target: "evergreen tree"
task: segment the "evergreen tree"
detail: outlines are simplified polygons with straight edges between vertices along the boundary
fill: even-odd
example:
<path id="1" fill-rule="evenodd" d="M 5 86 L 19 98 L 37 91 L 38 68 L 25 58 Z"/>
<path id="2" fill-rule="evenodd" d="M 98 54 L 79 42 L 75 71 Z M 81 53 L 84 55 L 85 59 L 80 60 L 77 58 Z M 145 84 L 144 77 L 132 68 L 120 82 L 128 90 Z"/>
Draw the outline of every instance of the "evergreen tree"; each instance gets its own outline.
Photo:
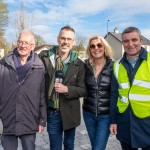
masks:
<path id="1" fill-rule="evenodd" d="M 8 24 L 8 7 L 7 3 L 4 2 L 4 0 L 0 0 L 0 48 L 4 48 L 5 43 L 4 34 L 5 28 Z"/>

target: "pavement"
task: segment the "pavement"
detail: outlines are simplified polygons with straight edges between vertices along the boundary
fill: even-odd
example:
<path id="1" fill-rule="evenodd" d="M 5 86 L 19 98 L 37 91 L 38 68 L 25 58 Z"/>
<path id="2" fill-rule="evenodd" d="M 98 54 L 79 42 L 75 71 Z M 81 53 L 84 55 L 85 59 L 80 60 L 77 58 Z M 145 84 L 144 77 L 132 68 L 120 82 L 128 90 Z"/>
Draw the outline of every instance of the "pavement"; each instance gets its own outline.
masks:
<path id="1" fill-rule="evenodd" d="M 90 142 L 88 136 L 83 119 L 82 119 L 81 124 L 78 128 L 77 126 L 76 132 L 75 141 L 75 150 L 91 150 Z M 46 131 L 46 128 L 45 130 L 42 134 L 38 134 L 37 132 L 36 145 L 36 150 L 50 150 L 49 145 L 49 140 L 48 135 Z M 116 138 L 115 136 L 110 135 L 107 145 L 106 150 L 121 150 L 121 148 L 119 142 Z M 19 140 L 18 145 L 18 150 L 22 150 L 21 144 Z M 1 145 L 1 142 L 0 144 L 0 150 L 4 150 L 3 149 Z"/>
<path id="2" fill-rule="evenodd" d="M 85 129 L 85 125 L 82 117 L 81 120 L 81 125 L 77 127 L 76 131 L 75 142 L 75 149 L 73 150 L 91 150 L 90 142 L 89 139 L 86 128 Z M 42 134 L 38 134 L 37 132 L 36 143 L 36 150 L 50 150 L 49 145 L 49 140 L 48 135 L 46 131 L 46 128 L 45 130 Z M 109 139 L 108 140 L 106 150 L 121 150 L 120 144 L 118 140 L 117 140 L 115 136 L 110 135 Z M 18 150 L 22 150 L 21 144 L 19 140 L 18 145 Z M 0 150 L 4 150 L 3 149 L 0 141 Z M 0 122 L 0 133 L 2 130 L 2 126 Z"/>

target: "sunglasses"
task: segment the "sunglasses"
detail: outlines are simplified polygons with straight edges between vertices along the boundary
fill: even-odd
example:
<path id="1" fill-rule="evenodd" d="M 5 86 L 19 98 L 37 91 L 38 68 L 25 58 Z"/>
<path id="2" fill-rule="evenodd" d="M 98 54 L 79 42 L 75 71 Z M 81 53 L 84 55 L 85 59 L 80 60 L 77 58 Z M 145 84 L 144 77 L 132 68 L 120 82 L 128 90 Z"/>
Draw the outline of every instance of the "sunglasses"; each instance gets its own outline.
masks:
<path id="1" fill-rule="evenodd" d="M 96 44 L 98 45 L 91 44 L 90 47 L 91 49 L 95 49 L 97 47 L 98 48 L 102 48 L 104 46 L 100 43 Z"/>

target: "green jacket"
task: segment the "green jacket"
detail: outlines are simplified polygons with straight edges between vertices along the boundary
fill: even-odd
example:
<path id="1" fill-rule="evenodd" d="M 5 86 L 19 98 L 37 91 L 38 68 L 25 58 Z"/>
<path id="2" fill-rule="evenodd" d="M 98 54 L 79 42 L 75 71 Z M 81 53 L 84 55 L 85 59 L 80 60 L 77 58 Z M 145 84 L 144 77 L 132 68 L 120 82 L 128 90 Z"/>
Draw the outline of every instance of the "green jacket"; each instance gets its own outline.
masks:
<path id="1" fill-rule="evenodd" d="M 67 69 L 66 74 L 63 80 L 63 84 L 67 86 L 68 86 L 68 93 L 67 95 L 63 94 L 60 94 L 60 108 L 62 117 L 63 127 L 64 130 L 70 129 L 76 127 L 81 124 L 80 123 L 81 118 L 80 115 L 80 103 L 79 99 L 80 97 L 84 97 L 86 93 L 85 83 L 84 82 L 85 70 L 83 61 L 78 58 L 76 58 L 74 54 L 72 55 L 71 55 L 72 61 L 69 62 Z M 45 74 L 45 92 L 48 103 L 48 93 L 49 85 L 54 74 L 54 68 L 51 60 L 49 56 L 52 56 L 48 53 L 52 53 L 56 47 L 55 47 L 47 51 L 42 51 L 39 55 L 39 56 L 42 60 L 45 66 L 46 71 Z"/>

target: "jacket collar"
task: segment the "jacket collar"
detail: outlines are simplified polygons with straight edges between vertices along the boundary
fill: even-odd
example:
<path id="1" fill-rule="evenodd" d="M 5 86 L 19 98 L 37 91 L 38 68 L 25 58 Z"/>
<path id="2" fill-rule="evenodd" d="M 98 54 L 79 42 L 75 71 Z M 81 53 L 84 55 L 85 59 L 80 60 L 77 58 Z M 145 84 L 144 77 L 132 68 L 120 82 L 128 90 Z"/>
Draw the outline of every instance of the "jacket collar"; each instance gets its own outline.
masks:
<path id="1" fill-rule="evenodd" d="M 10 51 L 6 56 L 5 54 L 4 59 L 6 63 L 10 66 L 12 66 L 15 70 L 15 66 L 13 58 L 13 51 Z"/>
<path id="2" fill-rule="evenodd" d="M 139 54 L 139 58 L 145 60 L 147 60 L 148 54 L 147 50 L 145 48 L 141 47 L 141 50 Z M 126 57 L 126 53 L 124 53 L 123 58 L 124 59 L 126 60 L 127 58 Z"/>
<path id="3" fill-rule="evenodd" d="M 90 63 L 88 58 L 87 60 L 86 58 L 85 63 L 89 68 L 93 68 L 92 67 Z M 106 58 L 106 64 L 108 64 L 113 60 L 111 58 L 107 57 Z"/>
<path id="4" fill-rule="evenodd" d="M 55 62 L 56 64 L 55 60 L 55 57 L 58 47 L 59 46 L 55 46 L 49 50 L 48 51 L 47 53 L 44 53 L 44 56 L 47 56 L 50 60 L 52 64 L 53 68 L 55 68 Z M 68 63 L 74 62 L 78 57 L 78 55 L 74 52 L 71 50 L 70 51 L 70 55 L 69 53 L 70 57 L 70 61 L 69 59 Z M 75 61 L 75 63 L 76 63 L 76 62 Z"/>
<path id="5" fill-rule="evenodd" d="M 4 59 L 6 63 L 10 66 L 12 66 L 15 70 L 14 57 L 13 59 L 14 56 L 13 51 L 11 51 L 6 55 L 5 54 Z M 34 61 L 32 67 L 33 68 L 42 68 L 43 66 L 43 65 L 42 61 L 38 58 L 37 53 L 36 55 L 33 51 L 34 57 Z"/>

